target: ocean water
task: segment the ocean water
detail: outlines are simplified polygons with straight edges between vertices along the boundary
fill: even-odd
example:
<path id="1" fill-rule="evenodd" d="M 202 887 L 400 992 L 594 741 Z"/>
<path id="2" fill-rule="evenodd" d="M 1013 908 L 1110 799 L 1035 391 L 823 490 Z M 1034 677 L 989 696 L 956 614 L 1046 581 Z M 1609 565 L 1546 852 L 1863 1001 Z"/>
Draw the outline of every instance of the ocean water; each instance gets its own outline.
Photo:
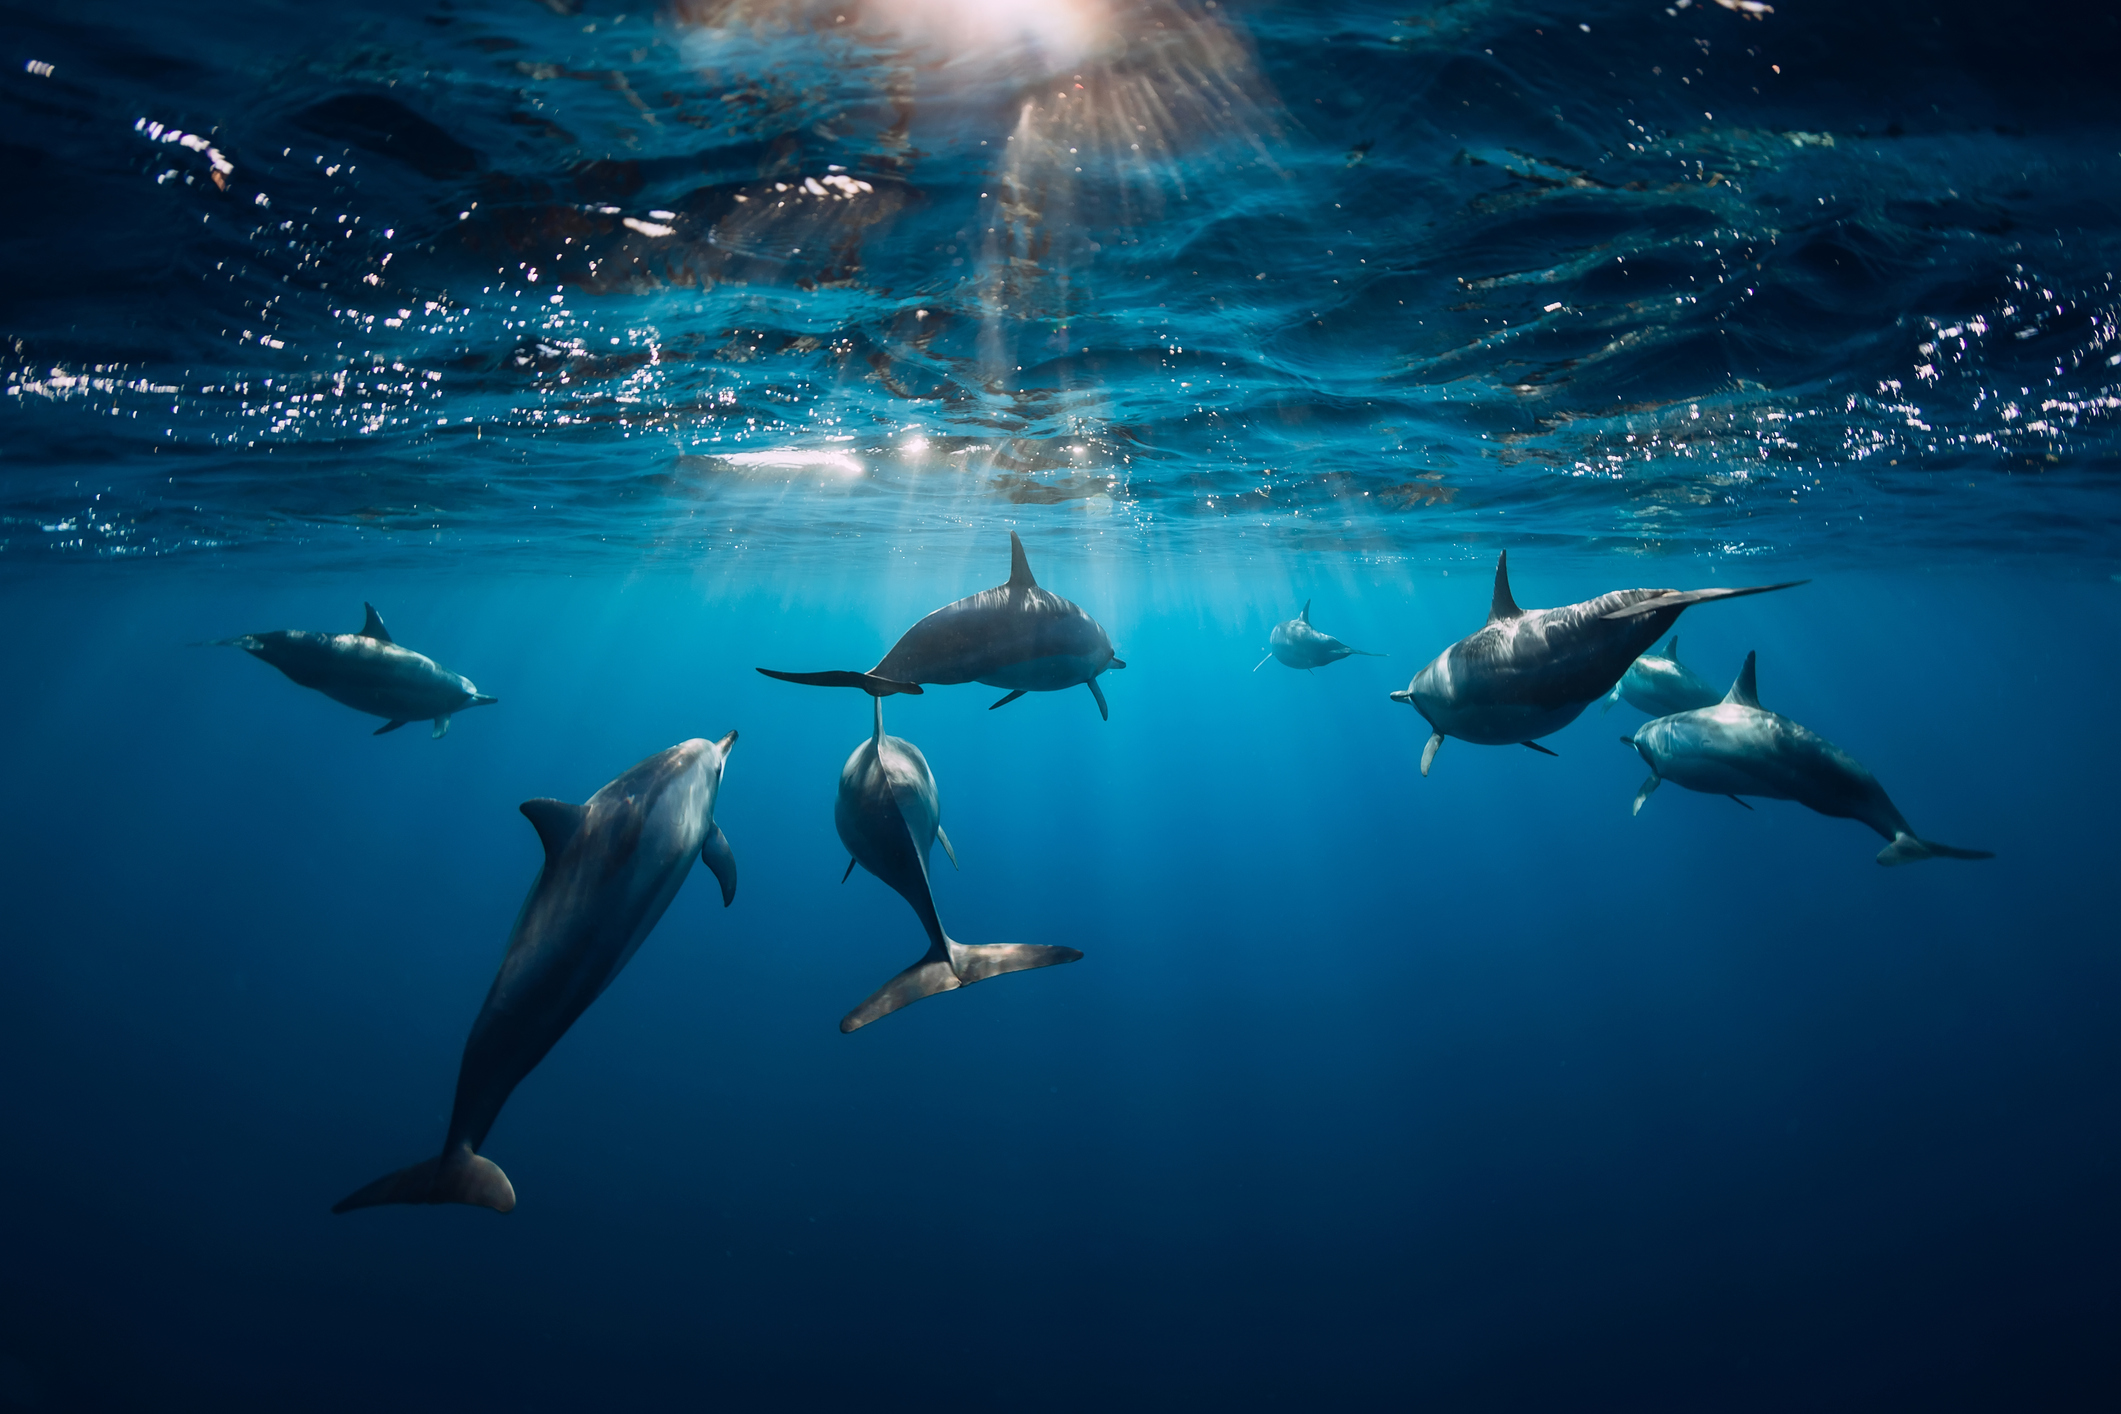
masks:
<path id="1" fill-rule="evenodd" d="M 2121 1400 L 2113 801 L 2121 605 L 2118 19 L 2092 9 L 1925 5 L 1053 3 L 486 0 L 150 9 L 7 4 L 0 67 L 0 592 L 10 633 L 0 712 L 0 1409 L 1376 1409 L 2109 1409 Z M 1719 688 L 1756 652 L 1761 698 L 1868 765 L 1921 834 L 1996 855 L 1883 870 L 1862 824 L 1665 787 L 1635 815 L 1637 710 L 1593 708 L 1534 752 L 1448 741 L 1422 777 L 1423 721 L 1386 694 L 1485 619 L 1500 551 L 1521 605 L 1561 605 L 1629 586 L 1805 585 L 1686 611 L 1679 656 Z M 514 1094 L 487 1143 L 520 1206 L 329 1209 L 359 1185 L 437 1151 L 466 1034 L 543 856 L 518 802 L 588 795 L 672 742 L 739 730 L 716 812 L 742 871 L 732 908 L 697 869 L 637 957 Z M 885 725 L 926 752 L 961 870 L 934 856 L 939 912 L 957 939 L 1079 947 L 1082 960 L 938 996 L 844 1036 L 837 1020 L 925 945 L 907 905 L 847 859 L 831 823 L 839 766 L 869 731 L 869 697 L 766 680 L 752 669 L 867 668 L 924 612 L 1005 579 L 1013 530 L 1043 585 L 1093 614 L 1127 664 L 1091 695 L 941 686 L 884 701 Z M 356 630 L 363 606 L 500 703 L 394 733 L 212 640 L 273 628 Z M 1308 602 L 1317 626 L 1374 653 L 1306 674 L 1260 661 L 1270 629 Z"/>

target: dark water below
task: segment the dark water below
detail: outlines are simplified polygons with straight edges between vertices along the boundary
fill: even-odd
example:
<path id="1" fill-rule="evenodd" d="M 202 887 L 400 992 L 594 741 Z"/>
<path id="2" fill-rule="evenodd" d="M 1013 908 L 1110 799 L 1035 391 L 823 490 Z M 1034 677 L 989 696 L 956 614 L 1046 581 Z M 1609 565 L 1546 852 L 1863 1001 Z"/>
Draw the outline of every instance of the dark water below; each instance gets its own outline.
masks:
<path id="1" fill-rule="evenodd" d="M 1716 5 L 900 5 L 376 3 L 335 11 L 233 0 L 200 12 L 8 5 L 0 77 L 0 593 L 10 631 L 0 759 L 0 1410 L 593 1408 L 2108 1409 L 2120 1399 L 2111 801 L 2118 582 L 2115 19 L 2093 10 L 1785 3 L 1757 21 Z M 1920 833 L 1998 856 L 1881 870 L 1863 825 L 1665 787 L 1634 818 L 1636 710 L 1591 711 L 1534 752 L 1447 742 L 1424 780 L 1420 719 L 1385 695 L 1483 618 L 1500 549 L 1527 607 L 1634 585 L 1810 584 L 1686 613 L 1681 657 L 1719 688 L 1757 651 L 1761 697 L 1873 769 Z M 435 1151 L 464 1039 L 541 856 L 518 801 L 587 796 L 652 751 L 739 728 L 717 814 L 743 870 L 731 909 L 697 870 L 638 957 L 514 1095 L 487 1145 L 521 1206 L 328 1212 L 353 1187 Z M 866 667 L 921 613 L 1002 579 L 1013 528 L 1045 585 L 1093 613 L 1129 666 L 1103 678 L 1109 722 L 1080 688 L 992 711 L 976 685 L 889 699 L 886 723 L 926 751 L 961 864 L 936 890 L 955 937 L 1077 946 L 1083 961 L 932 999 L 847 1037 L 834 1023 L 922 946 L 906 905 L 847 861 L 830 819 L 838 766 L 869 728 L 866 697 L 766 681 L 752 667 Z M 353 630 L 363 604 L 500 704 L 394 734 L 208 639 L 277 627 Z M 1270 627 L 1309 600 L 1319 627 L 1375 652 L 1307 675 L 1258 661 Z"/>

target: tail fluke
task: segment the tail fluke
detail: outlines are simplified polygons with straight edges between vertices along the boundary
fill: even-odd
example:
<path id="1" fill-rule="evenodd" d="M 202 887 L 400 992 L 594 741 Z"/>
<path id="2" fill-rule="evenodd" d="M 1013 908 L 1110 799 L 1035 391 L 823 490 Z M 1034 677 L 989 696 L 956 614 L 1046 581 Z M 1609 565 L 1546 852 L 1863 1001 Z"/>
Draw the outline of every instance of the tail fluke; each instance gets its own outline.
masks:
<path id="1" fill-rule="evenodd" d="M 1902 830 L 1875 858 L 1880 865 L 1890 867 L 1936 857 L 1970 860 L 1994 858 L 1993 852 L 1960 848 L 1932 841 L 1920 839 Z"/>
<path id="2" fill-rule="evenodd" d="M 840 1021 L 840 1030 L 847 1034 L 889 1013 L 924 998 L 1007 973 L 1072 962 L 1084 956 L 1079 950 L 1068 947 L 1025 944 L 963 945 L 947 939 L 943 955 L 934 952 L 893 978 Z"/>
<path id="3" fill-rule="evenodd" d="M 923 695 L 923 688 L 918 684 L 894 681 L 871 673 L 847 671 L 829 671 L 809 673 L 795 673 L 759 668 L 758 672 L 771 678 L 806 685 L 837 687 L 858 687 L 877 697 L 899 694 Z"/>
<path id="4" fill-rule="evenodd" d="M 486 1207 L 500 1213 L 511 1212 L 517 1201 L 510 1181 L 497 1165 L 471 1151 L 467 1145 L 451 1152 L 381 1177 L 333 1205 L 335 1215 L 361 1208 L 393 1204 L 434 1204 L 455 1203 Z"/>
<path id="5" fill-rule="evenodd" d="M 1809 579 L 1767 585 L 1731 588 L 1709 588 L 1686 591 L 1674 591 L 1654 596 L 1603 616 L 1606 620 L 1621 620 L 1665 609 L 1682 608 L 1692 604 L 1772 592 L 1805 584 Z"/>

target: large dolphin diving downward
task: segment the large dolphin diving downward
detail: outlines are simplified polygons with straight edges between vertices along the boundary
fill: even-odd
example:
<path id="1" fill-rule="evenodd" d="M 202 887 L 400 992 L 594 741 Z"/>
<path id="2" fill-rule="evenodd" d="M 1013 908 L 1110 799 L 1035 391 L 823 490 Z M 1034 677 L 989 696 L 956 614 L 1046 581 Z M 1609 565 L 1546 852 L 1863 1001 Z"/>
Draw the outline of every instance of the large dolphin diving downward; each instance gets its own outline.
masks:
<path id="1" fill-rule="evenodd" d="M 478 1153 L 509 1095 L 626 965 L 675 897 L 696 854 L 717 877 L 725 906 L 733 901 L 737 871 L 728 841 L 713 819 L 719 787 L 736 731 L 717 741 L 690 739 L 646 759 L 578 805 L 551 799 L 528 800 L 519 808 L 538 832 L 546 858 L 512 929 L 505 956 L 465 1046 L 452 1113 L 441 1155 L 381 1177 L 334 1205 L 334 1213 L 384 1204 L 465 1203 L 507 1212 L 515 1206 L 514 1188 L 500 1168 Z"/>
<path id="2" fill-rule="evenodd" d="M 340 634 L 301 630 L 265 631 L 217 641 L 205 646 L 237 646 L 280 670 L 291 680 L 357 710 L 388 719 L 374 734 L 389 733 L 416 719 L 433 722 L 432 738 L 440 738 L 449 730 L 452 714 L 466 707 L 493 704 L 499 699 L 479 693 L 469 679 L 444 669 L 426 656 L 395 644 L 374 607 L 365 603 L 366 620 L 360 633 Z"/>
<path id="3" fill-rule="evenodd" d="M 1124 669 L 1102 627 L 1077 605 L 1037 586 L 1018 535 L 1011 531 L 1011 573 L 1006 584 L 966 597 L 932 612 L 907 631 L 876 666 L 867 672 L 839 671 L 800 673 L 758 669 L 769 677 L 809 685 L 861 687 L 875 696 L 922 692 L 922 684 L 950 685 L 972 682 L 1009 689 L 992 707 L 998 708 L 1030 692 L 1049 692 L 1086 684 L 1107 721 L 1110 713 L 1096 677 L 1109 669 Z"/>
<path id="4" fill-rule="evenodd" d="M 1406 689 L 1389 694 L 1393 700 L 1412 704 L 1433 729 L 1419 764 L 1425 777 L 1446 736 L 1486 745 L 1520 744 L 1552 756 L 1536 739 L 1560 730 L 1613 687 L 1631 665 L 1691 604 L 1781 590 L 1806 581 L 1737 588 L 1621 590 L 1572 605 L 1530 611 L 1519 608 L 1509 591 L 1506 552 L 1499 557 L 1489 617 L 1484 628 L 1454 644 L 1416 674 Z"/>
<path id="5" fill-rule="evenodd" d="M 927 761 L 916 745 L 883 732 L 881 697 L 876 700 L 873 736 L 856 747 L 843 768 L 834 812 L 836 828 L 851 857 L 848 875 L 856 862 L 907 899 L 931 942 L 925 956 L 886 983 L 840 1021 L 845 1034 L 917 1000 L 1002 974 L 1079 960 L 1083 953 L 1070 947 L 1023 944 L 964 945 L 946 935 L 933 903 L 928 867 L 931 846 L 939 838 L 956 865 L 954 851 L 941 829 L 938 791 Z"/>
<path id="6" fill-rule="evenodd" d="M 1652 771 L 1633 802 L 1635 814 L 1663 779 L 1702 793 L 1760 797 L 1795 801 L 1820 814 L 1862 821 L 1889 842 L 1875 857 L 1880 865 L 1893 866 L 1930 858 L 1991 859 L 1991 852 L 1964 849 L 1918 838 L 1872 774 L 1844 751 L 1798 723 L 1759 706 L 1753 654 L 1749 654 L 1728 695 L 1718 705 L 1656 718 L 1622 739 L 1638 751 Z"/>
<path id="7" fill-rule="evenodd" d="M 1253 668 L 1255 672 L 1271 658 L 1293 669 L 1309 670 L 1325 666 L 1349 656 L 1388 656 L 1354 648 L 1312 626 L 1309 620 L 1311 603 L 1307 600 L 1298 618 L 1278 623 L 1271 632 L 1268 654 Z"/>
<path id="8" fill-rule="evenodd" d="M 1639 655 L 1606 698 L 1601 715 L 1622 699 L 1651 717 L 1657 717 L 1715 705 L 1723 696 L 1678 660 L 1678 637 L 1674 635 L 1661 654 L 1653 651 Z"/>

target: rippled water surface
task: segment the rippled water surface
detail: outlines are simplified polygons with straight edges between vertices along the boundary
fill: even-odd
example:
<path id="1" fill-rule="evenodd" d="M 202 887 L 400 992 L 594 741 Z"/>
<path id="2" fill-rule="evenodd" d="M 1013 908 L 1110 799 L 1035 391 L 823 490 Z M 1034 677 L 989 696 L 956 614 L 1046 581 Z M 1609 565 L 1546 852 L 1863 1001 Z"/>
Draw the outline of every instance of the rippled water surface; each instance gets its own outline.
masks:
<path id="1" fill-rule="evenodd" d="M 332 11 L 232 0 L 203 18 L 128 6 L 10 7 L 6 112 L 4 552 L 8 559 L 290 550 L 357 561 L 523 547 L 535 555 L 626 563 L 867 533 L 910 547 L 943 527 L 999 521 L 1125 545 L 1448 558 L 1495 539 L 1714 555 L 2114 555 L 2118 123 L 2103 99 L 2114 24 L 1975 7 L 1590 3 L 1559 10 L 1462 0 L 1424 7 L 1088 1 L 1015 9 L 960 0 L 374 3 Z"/>

